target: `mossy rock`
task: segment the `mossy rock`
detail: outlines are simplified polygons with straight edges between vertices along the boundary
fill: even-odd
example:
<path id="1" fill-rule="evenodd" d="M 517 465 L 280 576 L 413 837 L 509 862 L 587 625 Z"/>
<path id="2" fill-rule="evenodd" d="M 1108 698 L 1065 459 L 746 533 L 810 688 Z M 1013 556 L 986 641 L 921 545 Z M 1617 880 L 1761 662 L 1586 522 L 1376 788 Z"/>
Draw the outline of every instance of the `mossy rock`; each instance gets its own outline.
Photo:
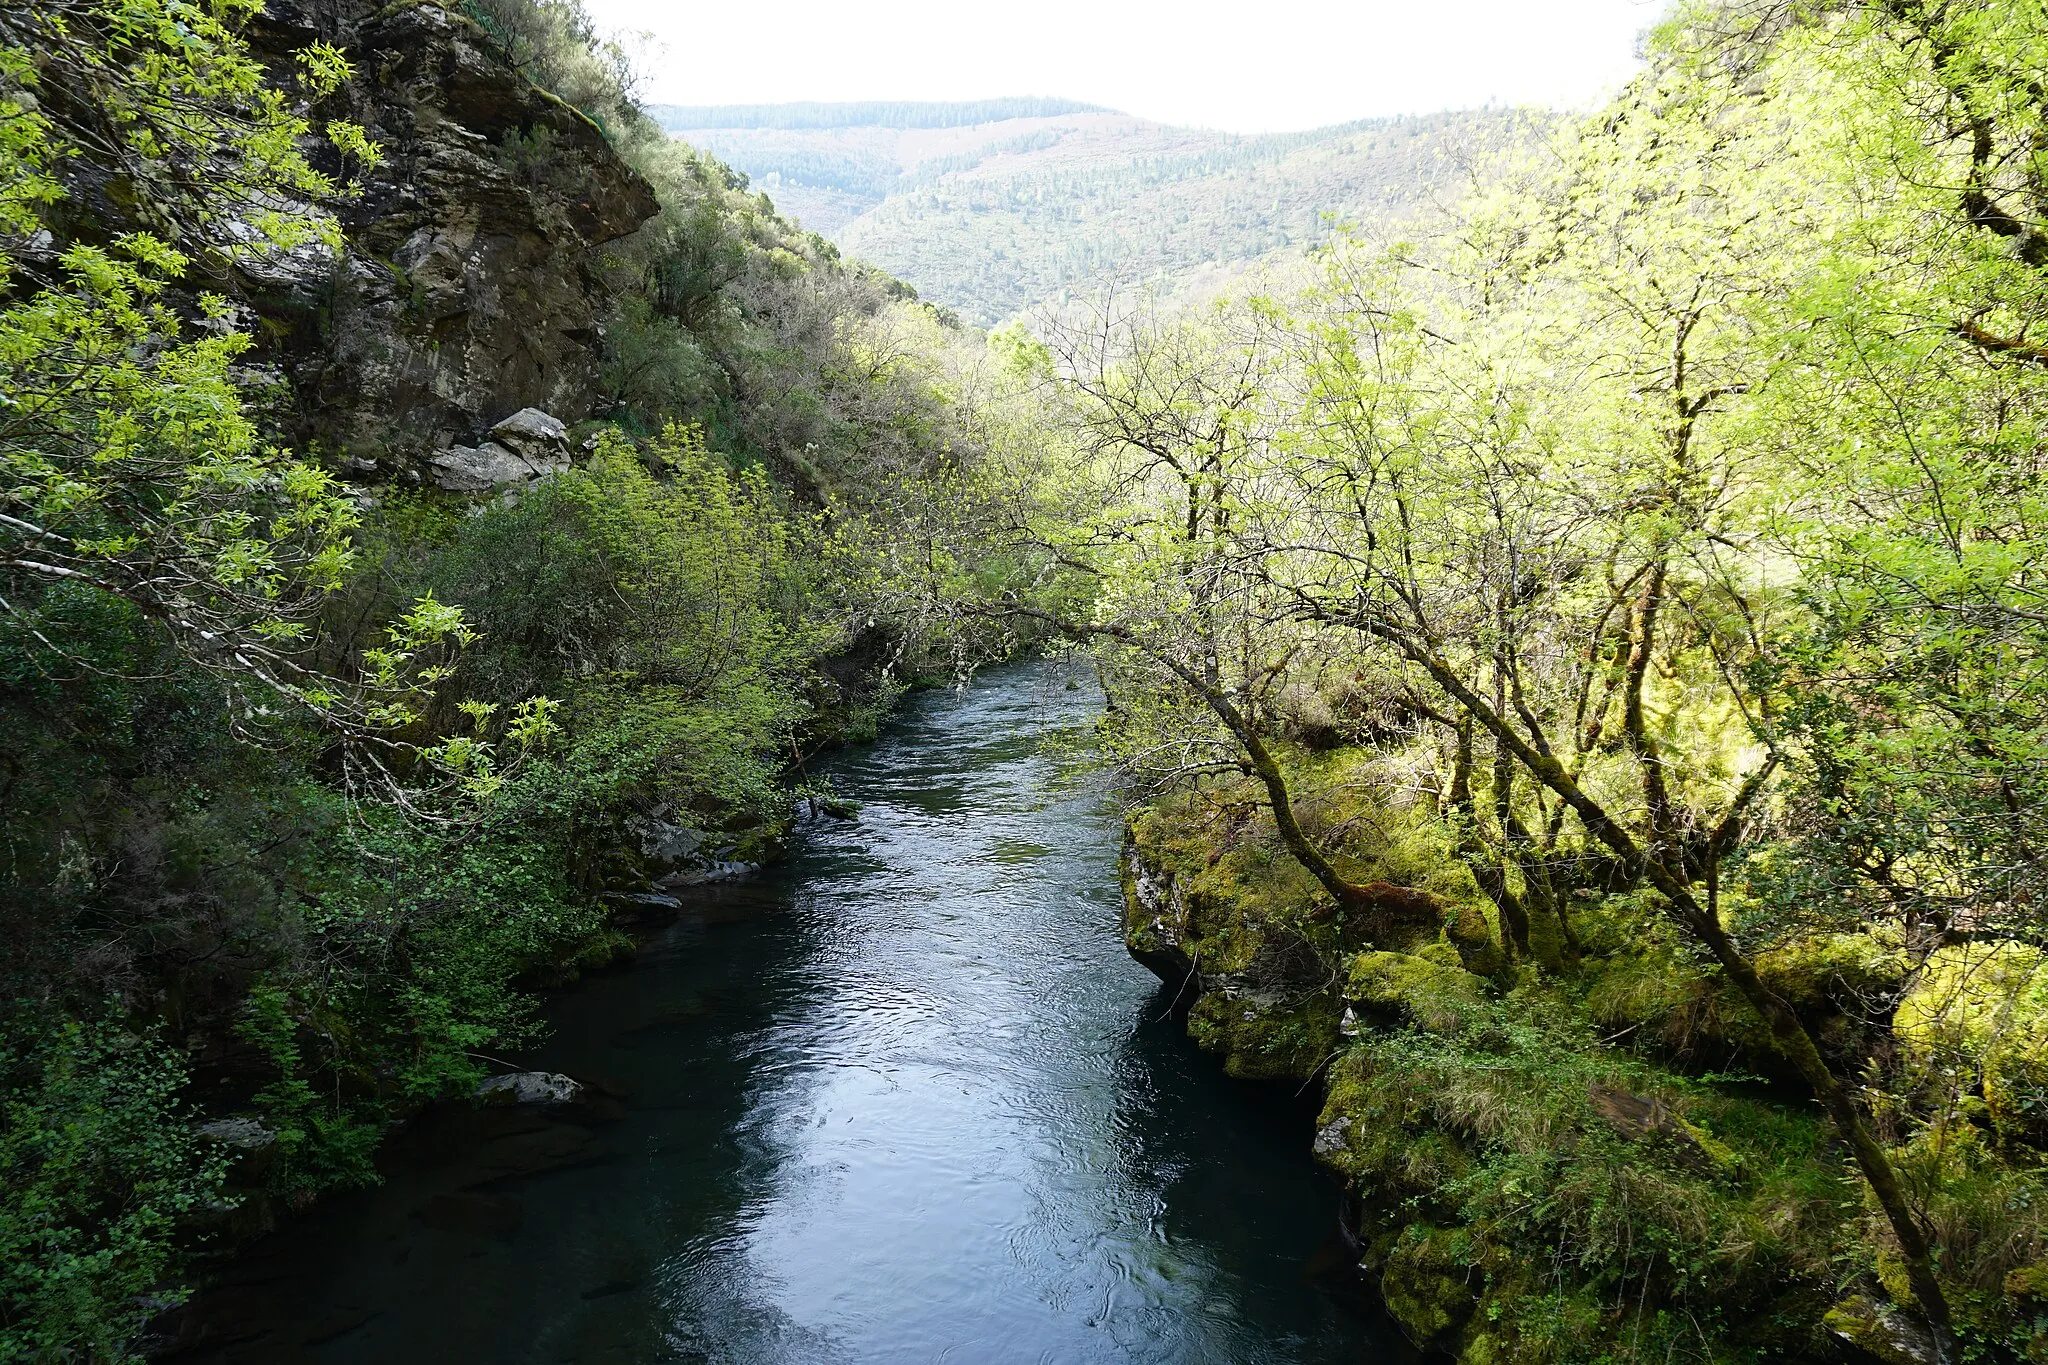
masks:
<path id="1" fill-rule="evenodd" d="M 1847 993 L 1866 999 L 1894 994 L 1905 981 L 1907 962 L 1900 950 L 1867 933 L 1838 933 L 1802 937 L 1767 949 L 1757 954 L 1755 965 L 1761 979 L 1784 1000 L 1801 1010 L 1820 1010 L 1836 1007 L 1838 994 Z"/>
<path id="2" fill-rule="evenodd" d="M 1446 916 L 1445 939 L 1456 951 L 1460 965 L 1465 971 L 1481 976 L 1493 976 L 1507 965 L 1491 923 L 1478 908 L 1469 904 L 1458 904 Z"/>
<path id="3" fill-rule="evenodd" d="M 2030 1363 L 2048 1362 L 2048 1261 L 2037 1261 L 2020 1267 L 2008 1273 L 2003 1284 L 2004 1293 L 2019 1308 L 2022 1321 L 2031 1318 L 2033 1324 L 2031 1333 L 2020 1348 L 2022 1357 Z"/>
<path id="4" fill-rule="evenodd" d="M 2004 1281 L 2004 1292 L 2012 1298 L 2048 1307 L 2048 1261 L 2038 1261 L 2017 1268 L 2008 1273 Z"/>
<path id="5" fill-rule="evenodd" d="M 1932 1365 L 1937 1358 L 1933 1343 L 1922 1328 L 1890 1305 L 1882 1304 L 1867 1296 L 1855 1295 L 1840 1302 L 1824 1315 L 1824 1325 L 1837 1337 L 1868 1357 L 1887 1365 Z"/>
<path id="6" fill-rule="evenodd" d="M 1388 1252 L 1380 1281 L 1382 1296 L 1389 1313 L 1415 1345 L 1425 1350 L 1450 1345 L 1458 1331 L 1471 1317 L 1478 1301 L 1469 1281 L 1471 1273 L 1461 1254 L 1469 1238 L 1454 1230 L 1411 1226 Z"/>
<path id="7" fill-rule="evenodd" d="M 1484 989 L 1483 979 L 1457 967 L 1447 966 L 1410 953 L 1370 952 L 1357 955 L 1351 961 L 1345 988 L 1346 998 L 1369 1011 L 1434 1032 L 1455 1034 L 1462 1028 L 1468 1011 L 1480 1002 Z"/>
<path id="8" fill-rule="evenodd" d="M 1279 1000 L 1219 990 L 1204 994 L 1188 1014 L 1188 1034 L 1202 1049 L 1222 1055 L 1225 1074 L 1241 1080 L 1308 1080 L 1334 1052 L 1339 1042 L 1337 1004 L 1327 993 L 1292 1000 Z"/>
<path id="9" fill-rule="evenodd" d="M 1586 964 L 1585 1008 L 1608 1029 L 1625 1029 L 1691 1066 L 1727 1064 L 1785 1078 L 1796 1074 L 1756 1011 L 1718 971 L 1711 970 L 1654 936 L 1637 948 L 1623 944 Z M 1871 1012 L 1856 1002 L 1892 998 L 1904 982 L 1904 960 L 1894 948 L 1868 934 L 1819 934 L 1791 940 L 1757 954 L 1758 975 L 1808 1024 L 1824 1054 L 1838 1061 L 1866 1057 L 1883 1041 L 1872 1036 Z"/>

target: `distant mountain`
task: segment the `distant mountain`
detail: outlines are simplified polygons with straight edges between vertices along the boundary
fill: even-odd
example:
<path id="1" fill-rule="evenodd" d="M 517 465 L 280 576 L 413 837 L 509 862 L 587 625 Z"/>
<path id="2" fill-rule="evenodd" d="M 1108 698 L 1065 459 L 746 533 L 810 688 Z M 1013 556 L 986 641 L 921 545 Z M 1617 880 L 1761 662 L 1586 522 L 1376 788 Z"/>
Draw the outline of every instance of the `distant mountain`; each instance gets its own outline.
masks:
<path id="1" fill-rule="evenodd" d="M 1431 200 L 1456 197 L 1486 153 L 1531 134 L 1528 114 L 1482 111 L 1364 121 L 1300 133 L 1248 136 L 1177 127 L 1063 100 L 1011 99 L 962 104 L 821 104 L 654 108 L 663 126 L 739 169 L 787 215 L 916 286 L 923 295 L 984 326 L 1112 277 L 1153 281 L 1171 290 L 1198 290 L 1276 254 L 1289 254 L 1324 240 L 1343 222 L 1396 222 Z"/>
<path id="2" fill-rule="evenodd" d="M 842 103 L 800 102 L 770 105 L 650 106 L 646 112 L 670 130 L 739 128 L 752 129 L 829 129 L 862 126 L 904 129 L 958 127 L 1022 118 L 1045 117 L 1068 114 L 1113 112 L 1099 106 L 1057 98 L 1014 97 L 968 102 L 864 102 Z"/>

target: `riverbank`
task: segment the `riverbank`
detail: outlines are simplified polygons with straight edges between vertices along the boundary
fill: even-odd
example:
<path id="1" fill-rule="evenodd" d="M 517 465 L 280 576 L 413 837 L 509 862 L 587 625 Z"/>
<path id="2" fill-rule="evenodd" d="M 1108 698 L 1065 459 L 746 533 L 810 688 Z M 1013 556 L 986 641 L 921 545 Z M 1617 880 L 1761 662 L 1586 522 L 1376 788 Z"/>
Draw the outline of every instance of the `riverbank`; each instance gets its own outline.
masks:
<path id="1" fill-rule="evenodd" d="M 1839 1147 L 1739 999 L 1660 930 L 1639 896 L 1583 892 L 1572 904 L 1578 962 L 1552 976 L 1506 964 L 1455 858 L 1428 856 L 1423 811 L 1407 823 L 1381 812 L 1378 852 L 1358 869 L 1439 895 L 1455 916 L 1445 929 L 1374 941 L 1318 908 L 1317 884 L 1280 849 L 1271 821 L 1222 789 L 1140 810 L 1129 824 L 1122 856 L 1126 941 L 1183 1003 L 1189 1035 L 1233 1076 L 1293 1081 L 1324 1096 L 1312 1150 L 1344 1184 L 1357 1264 L 1412 1344 L 1467 1364 L 1600 1359 L 1622 1341 L 1647 1354 L 1661 1337 L 1707 1359 L 1913 1363 L 1925 1347 L 1912 1325 L 1878 1307 L 1899 1273 Z M 1843 1003 L 1906 989 L 1893 957 L 1870 939 L 1839 934 L 1761 957 L 1760 972 L 1833 1049 L 1871 1048 L 1873 1023 Z M 2000 1169 L 1970 1132 L 1949 1134 L 1948 1200 L 1935 1216 L 1996 1224 Z M 1842 1273 L 1853 1264 L 1876 1264 L 1883 1284 Z M 2024 1301 L 2033 1290 L 2015 1280 L 2003 1292 Z"/>
<path id="2" fill-rule="evenodd" d="M 1335 1186 L 1309 1159 L 1301 1110 L 1222 1077 L 1169 1016 L 1172 1002 L 1118 942 L 1117 822 L 1097 790 L 1057 786 L 1040 734 L 1087 721 L 1094 699 L 1030 664 L 996 671 L 967 691 L 912 694 L 873 745 L 852 746 L 813 766 L 862 807 L 856 821 L 818 820 L 798 832 L 787 858 L 749 878 L 693 889 L 681 914 L 647 941 L 634 961 L 548 999 L 549 1041 L 510 1060 L 596 1082 L 608 1104 L 583 1113 L 441 1111 L 393 1144 L 383 1189 L 341 1197 L 254 1249 L 220 1291 L 195 1305 L 195 1323 L 217 1306 L 213 1340 L 190 1340 L 181 1361 L 929 1359 L 1131 1361 L 1401 1359 L 1405 1348 L 1369 1307 L 1344 1298 Z"/>

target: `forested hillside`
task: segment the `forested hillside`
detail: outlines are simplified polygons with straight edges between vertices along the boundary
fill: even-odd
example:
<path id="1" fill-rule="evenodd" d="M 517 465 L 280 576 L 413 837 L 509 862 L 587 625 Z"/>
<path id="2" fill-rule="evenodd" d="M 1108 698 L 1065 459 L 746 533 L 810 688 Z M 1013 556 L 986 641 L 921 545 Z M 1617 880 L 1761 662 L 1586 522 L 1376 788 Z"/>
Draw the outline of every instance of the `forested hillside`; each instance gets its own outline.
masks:
<path id="1" fill-rule="evenodd" d="M 1266 257 L 1290 258 L 1347 225 L 1400 223 L 1420 208 L 1456 201 L 1496 152 L 1529 139 L 1535 116 L 1488 112 L 1371 121 L 1302 133 L 1246 137 L 1163 125 L 1109 111 L 1024 100 L 977 105 L 867 106 L 657 107 L 669 130 L 740 169 L 784 211 L 855 255 L 883 266 L 974 322 L 989 326 L 1036 306 L 1123 280 L 1198 296 Z"/>
<path id="2" fill-rule="evenodd" d="M 800 808 L 802 753 L 871 725 L 897 689 L 972 641 L 879 612 L 886 583 L 863 539 L 1003 429 L 1001 364 L 897 285 L 778 218 L 725 167 L 668 139 L 639 113 L 574 5 L 488 0 L 470 6 L 64 0 L 0 10 L 0 1102 L 0 1360 L 122 1360 L 181 1291 L 192 1252 L 223 1249 L 331 1190 L 374 1180 L 371 1157 L 388 1127 L 436 1097 L 463 1095 L 536 1029 L 532 992 L 630 948 L 617 916 L 676 904 L 658 889 L 773 853 Z"/>
<path id="3" fill-rule="evenodd" d="M 1005 121 L 1113 111 L 1076 101 L 1056 98 L 1014 97 L 962 102 L 872 101 L 843 103 L 803 102 L 775 105 L 684 106 L 655 104 L 647 106 L 647 115 L 669 129 L 837 129 L 859 127 L 902 129 L 962 128 Z"/>

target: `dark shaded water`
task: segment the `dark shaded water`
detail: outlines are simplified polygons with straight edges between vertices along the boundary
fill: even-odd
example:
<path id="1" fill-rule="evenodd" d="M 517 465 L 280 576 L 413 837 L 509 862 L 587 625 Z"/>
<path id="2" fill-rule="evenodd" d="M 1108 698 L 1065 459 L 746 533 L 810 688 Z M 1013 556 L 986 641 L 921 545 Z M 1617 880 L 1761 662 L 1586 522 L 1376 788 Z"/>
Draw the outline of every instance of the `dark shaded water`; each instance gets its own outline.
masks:
<path id="1" fill-rule="evenodd" d="M 569 1118 L 449 1112 L 419 1124 L 392 1151 L 387 1185 L 326 1209 L 259 1246 L 193 1314 L 213 1359 L 455 1365 L 459 1362 L 1358 1362 L 1407 1360 L 1389 1328 L 1317 1262 L 1335 1263 L 1336 1190 L 1311 1164 L 1307 1118 L 1283 1094 L 1230 1084 L 1166 1016 L 1171 1000 L 1121 949 L 1115 824 L 1092 793 L 1054 793 L 1035 742 L 1045 726 L 1085 719 L 1089 696 L 1035 667 L 986 678 L 972 691 L 915 697 L 879 743 L 841 755 L 829 768 L 840 789 L 866 803 L 858 821 L 810 826 L 795 855 L 765 874 L 708 891 L 630 967 L 551 1001 L 552 1040 L 524 1063 L 599 1080 L 624 1099 Z"/>

